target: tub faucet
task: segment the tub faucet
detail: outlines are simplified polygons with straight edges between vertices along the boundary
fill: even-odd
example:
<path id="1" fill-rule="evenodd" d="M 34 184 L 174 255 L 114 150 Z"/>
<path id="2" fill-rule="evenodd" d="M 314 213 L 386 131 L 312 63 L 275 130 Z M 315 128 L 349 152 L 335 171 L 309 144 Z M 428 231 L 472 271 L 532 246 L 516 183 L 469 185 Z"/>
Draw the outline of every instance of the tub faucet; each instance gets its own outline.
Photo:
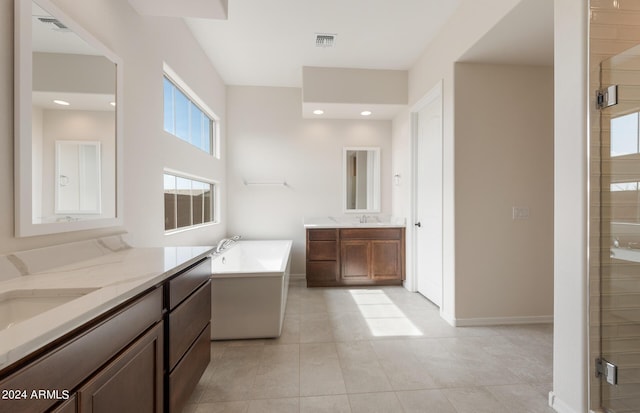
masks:
<path id="1" fill-rule="evenodd" d="M 218 254 L 227 248 L 235 242 L 241 238 L 241 236 L 237 235 L 234 236 L 230 238 L 224 238 L 218 242 L 218 243 L 215 250 Z"/>

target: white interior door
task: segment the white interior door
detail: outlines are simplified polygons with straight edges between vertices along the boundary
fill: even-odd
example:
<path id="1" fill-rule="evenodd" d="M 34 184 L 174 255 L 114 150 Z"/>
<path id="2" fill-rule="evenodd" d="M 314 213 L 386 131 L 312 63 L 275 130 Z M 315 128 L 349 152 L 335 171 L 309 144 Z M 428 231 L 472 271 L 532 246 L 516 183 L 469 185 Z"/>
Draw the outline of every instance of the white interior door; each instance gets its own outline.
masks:
<path id="1" fill-rule="evenodd" d="M 442 256 L 443 250 L 442 239 L 443 229 L 442 208 L 443 190 L 442 186 L 443 174 L 442 102 L 440 93 L 416 112 L 415 134 L 417 154 L 416 158 L 416 201 L 415 218 L 416 244 L 415 249 L 416 257 L 417 291 L 440 307 L 442 303 L 442 291 L 443 265 Z"/>

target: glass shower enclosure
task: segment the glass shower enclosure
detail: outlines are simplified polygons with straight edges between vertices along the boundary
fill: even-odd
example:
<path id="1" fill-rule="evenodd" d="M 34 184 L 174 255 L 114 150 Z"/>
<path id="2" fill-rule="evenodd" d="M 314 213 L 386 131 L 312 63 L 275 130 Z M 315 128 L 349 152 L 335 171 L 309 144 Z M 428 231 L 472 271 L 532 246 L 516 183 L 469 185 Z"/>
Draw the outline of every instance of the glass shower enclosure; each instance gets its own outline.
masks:
<path id="1" fill-rule="evenodd" d="M 591 179 L 591 278 L 591 340 L 594 377 L 592 381 L 592 407 L 600 406 L 604 412 L 619 413 L 640 412 L 640 45 L 602 61 L 599 70 L 599 87 L 594 97 L 596 105 L 592 112 Z"/>

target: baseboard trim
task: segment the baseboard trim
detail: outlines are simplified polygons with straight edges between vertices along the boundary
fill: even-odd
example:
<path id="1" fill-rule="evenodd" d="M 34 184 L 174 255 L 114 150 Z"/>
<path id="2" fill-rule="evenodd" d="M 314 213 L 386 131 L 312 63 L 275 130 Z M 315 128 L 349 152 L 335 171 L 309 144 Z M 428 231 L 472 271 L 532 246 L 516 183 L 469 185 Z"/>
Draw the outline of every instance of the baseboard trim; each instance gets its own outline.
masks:
<path id="1" fill-rule="evenodd" d="M 306 279 L 306 274 L 290 274 L 289 278 L 295 280 Z"/>
<path id="2" fill-rule="evenodd" d="M 456 327 L 486 326 L 503 325 L 528 324 L 544 324 L 553 323 L 553 316 L 525 316 L 523 317 L 501 317 L 479 318 L 453 319 L 453 324 L 449 319 L 445 318 L 449 323 Z"/>
<path id="3" fill-rule="evenodd" d="M 549 391 L 549 406 L 559 413 L 578 413 L 578 412 L 569 407 L 567 404 L 557 397 L 553 391 Z"/>
<path id="4" fill-rule="evenodd" d="M 440 317 L 443 319 L 452 326 L 455 327 L 456 327 L 456 319 L 451 314 L 444 312 L 441 308 L 440 313 Z"/>

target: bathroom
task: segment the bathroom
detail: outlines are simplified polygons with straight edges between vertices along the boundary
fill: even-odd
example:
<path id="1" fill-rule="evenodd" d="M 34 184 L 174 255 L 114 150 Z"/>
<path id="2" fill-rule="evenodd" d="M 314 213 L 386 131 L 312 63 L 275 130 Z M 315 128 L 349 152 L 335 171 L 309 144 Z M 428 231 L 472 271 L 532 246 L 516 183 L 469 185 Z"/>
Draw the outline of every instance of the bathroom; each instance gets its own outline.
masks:
<path id="1" fill-rule="evenodd" d="M 227 86 L 182 19 L 139 15 L 126 0 L 76 2 L 61 0 L 53 2 L 116 54 L 123 65 L 121 108 L 122 118 L 118 126 L 123 132 L 120 196 L 122 219 L 116 226 L 23 237 L 15 235 L 14 170 L 14 102 L 11 92 L 0 95 L 0 189 L 0 254 L 120 234 L 132 245 L 141 247 L 211 245 L 228 235 L 239 234 L 248 239 L 293 239 L 291 276 L 300 279 L 305 273 L 305 245 L 304 220 L 309 217 L 344 215 L 341 206 L 342 149 L 347 146 L 376 146 L 381 152 L 381 215 L 397 215 L 407 219 L 407 232 L 411 232 L 411 105 L 419 101 L 439 79 L 444 79 L 444 181 L 457 184 L 447 186 L 443 195 L 444 216 L 443 269 L 451 277 L 444 280 L 445 307 L 442 316 L 461 325 L 501 318 L 549 318 L 559 311 L 568 316 L 559 320 L 570 325 L 583 317 L 580 304 L 562 308 L 557 302 L 570 301 L 583 278 L 573 273 L 553 290 L 553 199 L 546 195 L 553 190 L 553 139 L 534 148 L 545 160 L 543 184 L 534 176 L 541 163 L 536 158 L 518 165 L 523 173 L 514 180 L 501 180 L 506 175 L 487 170 L 484 165 L 499 162 L 505 152 L 486 153 L 482 145 L 457 152 L 463 142 L 472 144 L 478 128 L 491 135 L 491 124 L 471 125 L 458 120 L 480 108 L 488 92 L 470 87 L 486 81 L 487 90 L 507 79 L 520 86 L 531 76 L 539 76 L 547 91 L 553 87 L 553 73 L 547 68 L 511 72 L 500 65 L 453 64 L 460 50 L 447 52 L 436 43 L 431 51 L 438 59 L 422 56 L 408 66 L 406 105 L 394 119 L 365 119 L 321 120 L 301 117 L 303 95 L 300 87 Z M 163 131 L 162 76 L 168 68 L 196 93 L 219 120 L 219 159 L 191 147 Z M 206 179 L 216 184 L 215 223 L 190 230 L 165 233 L 163 174 L 168 170 Z M 511 260 L 496 274 L 492 266 L 502 255 L 517 256 L 510 248 L 523 240 L 536 243 L 533 249 L 542 255 L 544 282 L 540 283 L 534 266 L 520 283 L 508 284 L 531 302 L 495 302 L 493 308 L 477 297 L 487 296 L 510 282 Z M 465 3 L 477 18 L 461 13 L 445 36 L 458 36 L 461 50 L 473 45 L 520 2 L 511 1 L 492 9 L 477 10 Z M 0 1 L 0 84 L 5 92 L 14 89 L 14 1 Z M 574 223 L 572 214 L 583 206 L 576 198 L 561 203 L 564 181 L 556 182 L 556 214 L 567 209 L 562 231 L 557 229 L 555 244 L 565 239 L 569 245 L 581 223 Z M 532 222 L 544 221 L 545 233 L 538 239 L 510 232 L 511 214 L 514 206 L 530 208 Z M 580 334 L 558 327 L 557 360 L 565 360 L 584 340 Z M 499 186 L 512 184 L 510 198 L 498 203 L 477 203 L 479 198 Z M 569 376 L 568 382 L 579 382 L 583 372 L 581 362 L 564 361 L 556 374 Z M 549 94 L 542 135 L 547 135 L 552 125 L 553 95 Z M 572 148 L 555 153 L 570 165 L 582 162 Z M 572 112 L 556 104 L 555 117 L 579 123 Z M 522 199 L 519 188 L 533 187 L 545 196 Z M 497 136 L 492 145 L 506 151 L 507 136 Z M 575 27 L 574 15 L 562 9 L 556 13 Z M 556 56 L 555 65 L 576 63 L 568 56 Z M 574 393 L 559 385 L 556 394 L 587 394 L 584 388 Z M 496 99 L 500 112 L 514 109 Z M 555 251 L 561 263 L 573 258 Z M 245 185 L 255 181 L 287 185 Z M 571 172 L 559 170 L 556 175 L 572 177 Z M 407 289 L 414 289 L 409 269 Z M 471 102 L 454 110 L 454 102 Z M 407 260 L 412 260 L 412 250 L 407 244 Z M 534 254 L 519 258 L 536 262 Z M 493 221 L 475 219 L 479 216 L 492 217 Z M 497 222 L 508 215 L 509 224 Z M 452 285 L 454 269 L 458 285 Z M 510 94 L 496 87 L 496 93 Z M 562 72 L 565 80 L 573 75 Z M 461 27 L 471 27 L 467 34 Z"/>
<path id="2" fill-rule="evenodd" d="M 6 182 L 14 205 L 3 205 L 14 214 L 1 245 L 3 255 L 34 249 L 38 258 L 30 259 L 18 253 L 23 275 L 58 267 L 75 268 L 110 253 L 130 255 L 119 237 L 137 248 L 149 247 L 146 266 L 157 260 L 153 256 L 158 247 L 179 247 L 165 254 L 164 264 L 173 271 L 200 274 L 202 265 L 185 268 L 185 257 L 201 258 L 206 245 L 214 246 L 228 234 L 242 234 L 244 239 L 292 239 L 294 243 L 292 265 L 295 278 L 304 277 L 304 221 L 307 216 L 342 216 L 343 147 L 377 147 L 381 153 L 378 174 L 391 175 L 391 122 L 387 120 L 303 120 L 300 116 L 301 97 L 299 88 L 247 88 L 226 86 L 181 19 L 141 16 L 126 2 L 100 2 L 80 8 L 57 2 L 34 3 L 33 36 L 35 54 L 31 65 L 30 37 L 31 2 L 4 2 L 2 15 L 15 32 L 8 30 L 6 51 L 15 56 L 15 73 L 6 65 L 8 82 L 16 84 L 16 103 L 7 108 L 16 115 L 16 123 L 8 122 L 18 137 L 13 146 L 10 138 L 2 141 L 15 148 L 17 157 L 9 159 L 10 168 L 16 168 L 15 185 Z M 214 122 L 210 154 L 184 142 L 167 132 L 164 116 L 163 76 L 180 86 Z M 33 91 L 48 90 L 53 79 L 92 79 L 82 92 L 115 94 L 106 102 L 107 108 L 72 113 L 84 124 L 54 108 L 38 109 L 31 110 L 28 76 L 33 69 Z M 108 59 L 80 58 L 67 67 L 41 51 L 36 34 L 48 12 L 58 18 Z M 184 230 L 180 213 L 172 224 L 167 189 L 173 176 L 208 182 L 213 187 L 207 199 L 213 212 L 202 225 Z M 115 296 L 104 298 L 129 283 L 119 276 L 132 273 L 139 264 L 132 262 L 113 271 L 121 273 L 106 286 L 89 285 L 80 280 L 71 288 L 51 285 L 56 276 L 34 287 L 35 301 L 71 302 L 81 318 L 95 291 L 97 302 L 120 300 Z M 9 314 L 4 319 L 3 366 L 23 362 L 15 356 L 18 348 L 35 349 L 33 332 L 40 330 L 31 320 Z M 165 310 L 178 318 L 182 308 L 202 308 L 204 285 L 178 305 L 170 299 Z M 248 116 L 257 118 L 248 124 L 260 129 L 264 143 L 228 139 L 229 129 L 235 127 L 241 136 Z M 85 186 L 100 189 L 80 196 L 80 206 L 71 204 L 64 191 L 74 185 L 75 174 L 92 182 Z M 80 158 L 81 172 L 63 170 L 65 151 L 90 152 Z M 202 360 L 190 369 L 198 377 L 204 358 L 199 356 L 196 345 L 211 334 L 198 323 L 198 337 L 187 353 Z M 381 205 L 370 211 L 380 217 L 391 214 L 390 197 L 378 195 Z M 61 324 L 63 304 L 48 313 L 49 326 Z M 3 259 L 3 281 L 15 282 L 16 270 Z M 172 408 L 184 404 L 184 392 L 174 401 L 173 390 L 163 404 Z M 171 376 L 180 377 L 187 355 L 177 364 L 171 360 Z M 3 309 L 24 298 L 3 292 Z M 277 110 L 263 123 L 257 104 Z M 406 102 L 406 73 L 400 73 L 400 93 Z M 90 377 L 96 370 L 69 373 L 69 377 Z M 296 145 L 291 135 L 282 140 L 283 131 L 296 130 Z M 390 180 L 384 179 L 380 190 L 390 194 Z M 159 335 L 143 339 L 158 347 Z M 50 289 L 61 297 L 37 296 Z M 259 210 L 243 210 L 244 205 L 261 205 Z M 122 317 L 132 310 L 126 307 L 114 317 Z M 45 172 L 56 165 L 56 178 Z M 89 78 L 85 64 L 93 64 Z M 91 145 L 77 143 L 90 137 Z M 170 338 L 171 348 L 181 347 Z M 73 35 L 61 29 L 61 37 Z M 64 366 L 57 365 L 54 371 L 64 371 Z M 236 150 L 246 155 L 231 156 Z M 161 288 L 173 291 L 165 282 Z M 131 306 L 147 305 L 144 300 Z M 62 129 L 75 121 L 73 128 Z M 277 315 L 283 317 L 284 305 Z M 8 344 L 19 343 L 13 350 Z"/>

